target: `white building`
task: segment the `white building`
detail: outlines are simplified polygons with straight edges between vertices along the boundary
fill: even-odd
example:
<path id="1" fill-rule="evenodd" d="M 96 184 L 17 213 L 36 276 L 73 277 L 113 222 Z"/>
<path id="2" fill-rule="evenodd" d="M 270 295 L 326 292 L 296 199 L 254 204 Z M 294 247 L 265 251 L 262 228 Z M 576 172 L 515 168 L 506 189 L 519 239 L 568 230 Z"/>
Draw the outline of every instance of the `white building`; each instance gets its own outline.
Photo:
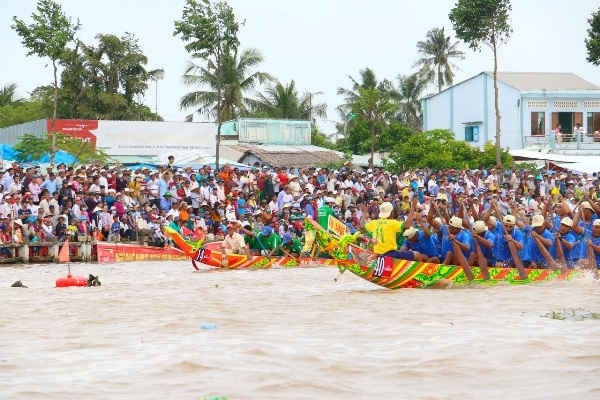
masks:
<path id="1" fill-rule="evenodd" d="M 585 80 L 571 73 L 538 73 L 498 72 L 499 104 L 501 119 L 501 147 L 512 149 L 521 149 L 534 146 L 543 147 L 562 152 L 591 153 L 600 154 L 600 137 L 594 138 L 594 131 L 600 131 L 600 87 Z M 495 120 L 493 75 L 489 72 L 484 72 L 422 100 L 423 122 L 423 130 L 446 129 L 452 131 L 456 139 L 466 141 L 478 146 L 482 146 L 489 141 L 495 142 Z M 585 133 L 582 137 L 572 134 L 577 123 L 583 127 Z M 551 130 L 561 124 L 561 138 L 556 140 Z"/>

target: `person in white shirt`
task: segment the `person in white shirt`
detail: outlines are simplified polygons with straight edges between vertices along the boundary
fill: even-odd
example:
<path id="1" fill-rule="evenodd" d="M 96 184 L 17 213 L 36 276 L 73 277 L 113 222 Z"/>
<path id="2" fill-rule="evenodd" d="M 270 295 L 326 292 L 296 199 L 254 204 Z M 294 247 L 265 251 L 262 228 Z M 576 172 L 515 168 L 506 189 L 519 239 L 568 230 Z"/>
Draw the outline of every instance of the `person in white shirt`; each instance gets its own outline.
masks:
<path id="1" fill-rule="evenodd" d="M 223 240 L 222 245 L 222 251 L 226 254 L 249 254 L 249 246 L 245 242 L 244 238 L 239 232 L 239 228 L 237 222 L 229 223 L 227 227 L 227 232 Z"/>
<path id="2" fill-rule="evenodd" d="M 107 171 L 105 170 L 101 170 L 100 172 L 100 176 L 98 179 L 98 186 L 103 186 L 107 188 L 108 188 Z"/>
<path id="3" fill-rule="evenodd" d="M 583 126 L 579 123 L 576 123 L 573 131 L 575 140 L 578 141 L 583 142 L 584 140 L 584 130 Z"/>

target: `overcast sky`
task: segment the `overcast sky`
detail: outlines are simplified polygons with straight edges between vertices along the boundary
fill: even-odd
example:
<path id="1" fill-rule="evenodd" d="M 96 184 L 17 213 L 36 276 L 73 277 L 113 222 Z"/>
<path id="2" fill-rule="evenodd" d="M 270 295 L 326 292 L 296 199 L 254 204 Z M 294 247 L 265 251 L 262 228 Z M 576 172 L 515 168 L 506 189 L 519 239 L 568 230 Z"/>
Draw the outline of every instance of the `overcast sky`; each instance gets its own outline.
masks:
<path id="1" fill-rule="evenodd" d="M 396 79 L 397 75 L 412 73 L 414 63 L 417 58 L 416 43 L 425 39 L 427 31 L 434 27 L 444 26 L 449 34 L 454 36 L 448 15 L 456 0 L 307 0 L 299 1 L 277 0 L 229 0 L 239 19 L 246 20 L 240 32 L 241 46 L 255 48 L 261 52 L 265 60 L 260 69 L 273 75 L 286 85 L 293 78 L 299 90 L 322 91 L 323 95 L 315 100 L 328 104 L 328 120 L 339 120 L 335 107 L 344 100 L 335 94 L 338 87 L 350 87 L 349 74 L 357 78 L 359 70 L 370 66 L 380 78 Z M 97 33 L 110 33 L 120 35 L 127 31 L 136 34 L 149 61 L 148 69 L 165 68 L 165 79 L 158 82 L 158 111 L 166 120 L 181 121 L 190 112 L 178 110 L 178 102 L 183 93 L 193 90 L 182 85 L 181 77 L 189 58 L 180 39 L 173 36 L 173 21 L 181 17 L 184 0 L 59 0 L 66 14 L 81 23 L 80 38 L 89 45 Z M 600 86 L 600 68 L 587 63 L 584 41 L 590 14 L 600 6 L 600 0 L 543 0 L 513 0 L 512 23 L 514 30 L 512 37 L 499 51 L 499 71 L 516 71 L 572 72 Z M 14 14 L 30 23 L 36 2 L 28 0 L 1 0 L 0 52 L 5 60 L 0 65 L 0 85 L 16 82 L 20 95 L 26 95 L 37 86 L 51 83 L 52 73 L 47 60 L 25 55 L 26 51 L 17 35 L 10 27 Z M 492 68 L 491 52 L 486 48 L 475 54 L 462 44 L 467 59 L 458 62 L 455 83 Z M 144 101 L 154 110 L 155 88 L 151 84 Z"/>

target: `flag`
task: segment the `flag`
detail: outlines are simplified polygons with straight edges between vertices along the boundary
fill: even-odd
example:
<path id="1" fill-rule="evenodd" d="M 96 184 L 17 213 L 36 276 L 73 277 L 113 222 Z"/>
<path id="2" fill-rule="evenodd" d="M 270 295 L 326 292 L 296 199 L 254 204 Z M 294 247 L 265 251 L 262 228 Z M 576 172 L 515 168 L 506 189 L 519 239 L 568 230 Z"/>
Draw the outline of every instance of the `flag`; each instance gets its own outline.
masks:
<path id="1" fill-rule="evenodd" d="M 69 243 L 69 242 L 68 238 L 67 238 L 60 250 L 58 256 L 58 261 L 62 263 L 65 262 L 70 262 Z"/>

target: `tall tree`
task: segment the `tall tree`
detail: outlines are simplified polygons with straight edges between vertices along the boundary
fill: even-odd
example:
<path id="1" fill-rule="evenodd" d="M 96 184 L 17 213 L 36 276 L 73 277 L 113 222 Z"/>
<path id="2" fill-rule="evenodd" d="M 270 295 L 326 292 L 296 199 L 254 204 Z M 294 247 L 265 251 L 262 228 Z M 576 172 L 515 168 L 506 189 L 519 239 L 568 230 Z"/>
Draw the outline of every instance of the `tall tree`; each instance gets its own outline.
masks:
<path id="1" fill-rule="evenodd" d="M 353 105 L 352 112 L 359 115 L 367 121 L 369 126 L 370 142 L 370 152 L 369 167 L 373 168 L 376 137 L 376 133 L 379 127 L 383 125 L 392 118 L 397 111 L 397 104 L 393 102 L 389 93 L 375 88 L 360 88 L 358 92 L 359 96 Z"/>
<path id="2" fill-rule="evenodd" d="M 587 31 L 588 36 L 585 41 L 586 46 L 587 50 L 587 61 L 595 65 L 600 65 L 600 8 L 594 13 L 592 13 L 591 17 L 588 19 L 589 27 Z"/>
<path id="3" fill-rule="evenodd" d="M 487 44 L 491 46 L 493 53 L 494 65 L 493 72 L 495 112 L 496 116 L 496 159 L 498 167 L 502 167 L 501 134 L 501 116 L 499 106 L 497 76 L 498 65 L 497 50 L 498 45 L 508 40 L 512 31 L 510 23 L 510 13 L 512 9 L 510 0 L 459 0 L 451 11 L 449 17 L 454 27 L 457 37 L 464 41 L 474 50 L 479 50 L 482 44 Z"/>
<path id="4" fill-rule="evenodd" d="M 399 101 L 399 120 L 407 126 L 415 130 L 422 130 L 421 98 L 424 90 L 428 84 L 428 78 L 420 71 L 407 76 L 400 75 L 398 78 L 399 86 L 397 92 L 397 97 Z"/>
<path id="5" fill-rule="evenodd" d="M 355 124 L 359 130 L 367 126 L 368 134 L 370 141 L 370 150 L 371 156 L 369 162 L 370 167 L 373 167 L 374 154 L 376 146 L 377 132 L 382 135 L 385 128 L 390 119 L 395 115 L 398 109 L 398 103 L 393 100 L 394 96 L 394 89 L 392 83 L 385 79 L 382 81 L 378 82 L 374 73 L 369 67 L 360 71 L 360 80 L 356 80 L 351 75 L 349 78 L 352 83 L 352 89 L 338 88 L 337 94 L 345 96 L 345 103 L 341 108 L 345 110 L 347 117 L 350 116 L 357 121 Z M 354 149 L 358 148 L 354 145 Z"/>
<path id="6" fill-rule="evenodd" d="M 227 121 L 248 114 L 249 110 L 253 105 L 253 100 L 247 97 L 247 93 L 258 85 L 273 79 L 270 75 L 264 72 L 255 71 L 256 67 L 263 61 L 262 55 L 256 49 L 246 49 L 238 55 L 238 51 L 226 53 L 223 58 L 223 65 L 220 113 L 221 121 Z M 184 83 L 189 86 L 200 87 L 200 89 L 186 94 L 180 100 L 180 108 L 185 109 L 195 107 L 198 112 L 207 116 L 216 118 L 218 111 L 218 90 L 217 86 L 218 78 L 216 73 L 217 69 L 213 62 L 209 61 L 205 67 L 190 62 L 183 76 Z M 193 114 L 187 117 L 191 121 Z"/>
<path id="7" fill-rule="evenodd" d="M 38 12 L 32 14 L 33 23 L 28 25 L 22 20 L 13 16 L 14 25 L 10 26 L 18 33 L 22 40 L 22 44 L 28 49 L 27 55 L 36 55 L 40 57 L 47 57 L 52 61 L 54 82 L 54 95 L 53 112 L 51 132 L 52 136 L 52 143 L 50 155 L 50 164 L 54 165 L 54 154 L 56 150 L 55 124 L 58 99 L 58 84 L 57 63 L 64 58 L 69 44 L 73 41 L 76 33 L 80 26 L 78 22 L 74 24 L 71 21 L 64 13 L 60 4 L 52 0 L 38 0 L 36 8 Z"/>
<path id="8" fill-rule="evenodd" d="M 64 67 L 61 77 L 61 83 L 60 92 L 62 101 L 59 105 L 59 112 L 66 118 L 77 118 L 128 119 L 155 120 L 160 118 L 138 100 L 146 91 L 155 71 L 146 71 L 147 58 L 142 51 L 135 36 L 129 32 L 119 37 L 112 34 L 96 34 L 97 45 L 87 45 L 78 41 L 77 46 L 60 62 Z"/>
<path id="9" fill-rule="evenodd" d="M 437 83 L 438 89 L 440 93 L 444 85 L 453 85 L 454 73 L 452 69 L 457 67 L 450 61 L 453 59 L 464 59 L 464 53 L 458 49 L 458 42 L 451 43 L 451 37 L 445 35 L 444 28 L 434 28 L 427 32 L 427 40 L 417 42 L 417 48 L 421 58 L 417 61 L 416 65 L 420 65 L 431 81 Z"/>
<path id="10" fill-rule="evenodd" d="M 259 93 L 255 110 L 257 114 L 263 117 L 283 119 L 288 119 L 311 120 L 312 123 L 315 117 L 322 118 L 326 118 L 326 103 L 313 103 L 313 97 L 321 94 L 321 92 L 299 94 L 296 88 L 294 79 L 289 84 L 284 86 L 282 83 L 278 82 L 273 86 L 266 89 L 264 93 Z"/>
<path id="11" fill-rule="evenodd" d="M 13 104 L 18 103 L 22 101 L 22 99 L 16 97 L 16 91 L 17 87 L 16 83 L 12 83 L 2 87 L 0 90 L 0 107 Z"/>
<path id="12" fill-rule="evenodd" d="M 232 7 L 223 1 L 214 3 L 209 0 L 187 0 L 182 13 L 182 19 L 174 22 L 174 36 L 179 35 L 185 44 L 185 48 L 193 57 L 202 59 L 207 62 L 207 68 L 212 68 L 216 78 L 214 83 L 216 91 L 216 110 L 217 124 L 215 162 L 218 169 L 219 167 L 222 117 L 224 81 L 223 71 L 226 55 L 230 52 L 235 53 L 239 45 L 238 33 L 240 24 L 235 17 Z"/>

